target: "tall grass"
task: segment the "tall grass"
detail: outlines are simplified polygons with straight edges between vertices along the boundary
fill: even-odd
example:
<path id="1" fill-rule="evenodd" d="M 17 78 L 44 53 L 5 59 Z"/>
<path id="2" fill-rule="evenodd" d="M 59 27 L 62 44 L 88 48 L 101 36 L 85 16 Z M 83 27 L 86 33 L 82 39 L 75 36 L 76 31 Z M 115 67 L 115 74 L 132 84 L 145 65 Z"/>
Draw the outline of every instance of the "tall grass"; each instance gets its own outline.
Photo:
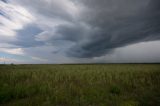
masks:
<path id="1" fill-rule="evenodd" d="M 158 64 L 104 64 L 102 65 L 0 65 L 0 105 L 3 106 L 160 106 L 160 65 Z"/>

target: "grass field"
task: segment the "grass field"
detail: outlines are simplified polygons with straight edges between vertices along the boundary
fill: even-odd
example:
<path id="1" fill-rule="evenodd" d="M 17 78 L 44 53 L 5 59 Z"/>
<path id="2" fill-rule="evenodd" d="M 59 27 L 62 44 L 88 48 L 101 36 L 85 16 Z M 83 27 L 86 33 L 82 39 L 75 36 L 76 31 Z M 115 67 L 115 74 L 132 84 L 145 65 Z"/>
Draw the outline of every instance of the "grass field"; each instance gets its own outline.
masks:
<path id="1" fill-rule="evenodd" d="M 90 65 L 0 65 L 0 106 L 160 106 L 160 64 L 103 64 L 95 65 Z"/>

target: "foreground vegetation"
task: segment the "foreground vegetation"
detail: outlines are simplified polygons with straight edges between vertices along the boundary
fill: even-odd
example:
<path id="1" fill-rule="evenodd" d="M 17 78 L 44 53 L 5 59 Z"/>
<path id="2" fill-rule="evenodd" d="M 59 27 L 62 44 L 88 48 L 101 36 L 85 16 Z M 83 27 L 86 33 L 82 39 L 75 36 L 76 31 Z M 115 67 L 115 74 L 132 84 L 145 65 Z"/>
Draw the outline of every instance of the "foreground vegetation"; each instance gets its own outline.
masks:
<path id="1" fill-rule="evenodd" d="M 0 106 L 160 106 L 160 64 L 100 64 L 98 65 L 0 65 Z"/>

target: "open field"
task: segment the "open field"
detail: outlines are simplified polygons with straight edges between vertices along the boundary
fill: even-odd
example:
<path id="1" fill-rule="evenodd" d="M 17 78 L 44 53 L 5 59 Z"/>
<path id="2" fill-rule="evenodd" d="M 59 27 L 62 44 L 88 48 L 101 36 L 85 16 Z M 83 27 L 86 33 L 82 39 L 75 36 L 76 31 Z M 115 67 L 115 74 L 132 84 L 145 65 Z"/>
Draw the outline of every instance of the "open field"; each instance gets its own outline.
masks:
<path id="1" fill-rule="evenodd" d="M 160 64 L 104 64 L 94 65 L 89 65 L 0 65 L 0 106 L 160 106 Z"/>

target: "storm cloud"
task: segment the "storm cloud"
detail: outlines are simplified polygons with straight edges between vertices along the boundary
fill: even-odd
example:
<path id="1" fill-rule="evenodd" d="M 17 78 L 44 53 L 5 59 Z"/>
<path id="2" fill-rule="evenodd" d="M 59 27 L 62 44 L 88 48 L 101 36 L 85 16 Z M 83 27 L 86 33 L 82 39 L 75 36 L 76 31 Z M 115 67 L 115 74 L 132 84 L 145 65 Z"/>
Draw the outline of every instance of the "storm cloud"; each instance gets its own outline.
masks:
<path id="1" fill-rule="evenodd" d="M 77 60 L 84 63 L 83 59 L 85 58 L 87 62 L 96 62 L 95 57 L 103 60 L 102 57 L 109 55 L 115 54 L 118 52 L 117 49 L 126 48 L 140 43 L 160 40 L 160 0 L 1 0 L 0 3 L 0 38 L 0 45 L 9 45 L 12 47 L 18 47 L 24 51 L 24 54 L 35 55 L 31 49 L 36 48 L 35 50 L 40 51 L 37 49 L 42 49 L 38 57 L 45 57 L 45 51 L 50 57 L 52 56 L 58 60 L 63 61 L 62 57 L 66 58 L 63 60 L 72 61 Z M 120 61 L 124 59 L 120 59 Z"/>
<path id="2" fill-rule="evenodd" d="M 84 57 L 86 58 L 91 57 L 96 57 L 104 55 L 111 52 L 112 51 L 116 48 L 125 46 L 136 43 L 148 41 L 159 40 L 160 38 L 160 6 L 160 1 L 156 0 L 103 0 L 91 0 L 93 1 L 86 0 L 88 1 L 84 1 L 84 5 L 88 7 L 89 9 L 85 14 L 83 20 L 92 28 L 91 33 L 87 42 L 80 41 L 68 50 L 67 53 L 69 56 Z M 83 41 L 86 41 L 85 37 Z"/>

